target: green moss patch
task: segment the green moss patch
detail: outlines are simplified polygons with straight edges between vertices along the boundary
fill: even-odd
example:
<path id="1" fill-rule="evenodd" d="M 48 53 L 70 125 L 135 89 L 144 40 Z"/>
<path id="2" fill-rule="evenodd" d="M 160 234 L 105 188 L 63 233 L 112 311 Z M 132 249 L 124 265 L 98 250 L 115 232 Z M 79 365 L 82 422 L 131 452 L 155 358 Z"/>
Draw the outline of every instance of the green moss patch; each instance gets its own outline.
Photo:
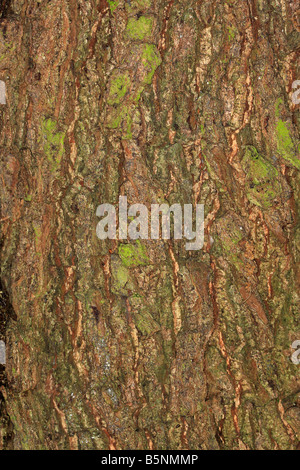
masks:
<path id="1" fill-rule="evenodd" d="M 110 87 L 108 99 L 108 104 L 112 105 L 115 104 L 119 104 L 124 98 L 130 86 L 130 79 L 129 74 L 130 73 L 126 72 L 123 74 L 117 73 L 112 77 Z"/>
<path id="2" fill-rule="evenodd" d="M 109 8 L 110 6 L 111 13 L 113 13 L 118 6 L 119 2 L 119 0 L 108 0 Z"/>
<path id="3" fill-rule="evenodd" d="M 143 50 L 142 57 L 142 61 L 148 73 L 147 74 L 144 80 L 144 83 L 149 84 L 152 82 L 152 79 L 155 72 L 158 67 L 161 63 L 161 58 L 157 49 L 155 45 L 151 44 L 146 44 Z"/>
<path id="4" fill-rule="evenodd" d="M 107 103 L 111 106 L 107 115 L 107 127 L 114 129 L 121 128 L 124 134 L 124 138 L 128 139 L 132 139 L 132 126 L 140 97 L 147 84 L 151 84 L 154 73 L 161 62 L 159 52 L 154 44 L 145 44 L 140 46 L 137 60 L 141 61 L 144 70 L 141 70 L 140 81 L 131 87 L 129 73 L 127 72 L 121 74 L 117 71 L 115 75 L 113 75 L 110 86 Z"/>
<path id="5" fill-rule="evenodd" d="M 266 209 L 273 205 L 274 200 L 281 191 L 281 187 L 278 181 L 278 172 L 275 167 L 261 156 L 253 146 L 248 146 L 241 163 L 246 175 L 246 195 L 250 202 L 258 206 Z"/>
<path id="6" fill-rule="evenodd" d="M 42 121 L 42 137 L 44 144 L 44 151 L 48 160 L 51 164 L 51 170 L 54 171 L 59 167 L 61 159 L 64 153 L 64 145 L 65 133 L 57 131 L 57 123 L 50 118 Z"/>
<path id="7" fill-rule="evenodd" d="M 286 122 L 279 120 L 276 127 L 277 147 L 278 152 L 282 158 L 286 160 L 294 166 L 300 170 L 300 161 L 299 156 L 296 155 L 295 147 L 293 142 Z M 298 155 L 300 150 L 298 149 Z"/>
<path id="8" fill-rule="evenodd" d="M 142 16 L 138 19 L 134 18 L 129 18 L 129 20 L 126 29 L 127 34 L 130 38 L 138 40 L 143 40 L 150 37 L 152 31 L 153 25 L 153 18 L 149 17 Z"/>
<path id="9" fill-rule="evenodd" d="M 124 266 L 129 267 L 135 267 L 141 265 L 149 265 L 149 260 L 145 246 L 143 246 L 139 240 L 132 244 L 121 244 L 118 251 L 119 255 Z"/>

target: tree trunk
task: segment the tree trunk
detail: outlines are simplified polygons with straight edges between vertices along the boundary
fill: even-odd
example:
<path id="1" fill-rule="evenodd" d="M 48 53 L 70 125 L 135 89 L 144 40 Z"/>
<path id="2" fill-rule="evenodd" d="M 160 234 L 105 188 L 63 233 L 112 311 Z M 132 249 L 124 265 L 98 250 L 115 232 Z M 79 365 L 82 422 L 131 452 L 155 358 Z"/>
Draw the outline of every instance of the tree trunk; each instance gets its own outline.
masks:
<path id="1" fill-rule="evenodd" d="M 0 371 L 1 390 L 0 449 L 296 449 L 299 442 L 299 365 L 292 363 L 292 343 L 299 338 L 299 259 L 300 237 L 299 212 L 299 106 L 292 98 L 294 81 L 300 79 L 299 56 L 300 33 L 299 0 L 6 0 L 0 2 L 0 78 L 6 90 L 6 99 L 0 104 L 1 226 L 1 266 L 0 339 L 6 343 L 6 363 Z M 120 195 L 126 195 L 129 203 L 205 204 L 205 244 L 200 251 L 186 251 L 185 240 L 98 240 L 96 209 L 100 203 L 118 204 Z"/>

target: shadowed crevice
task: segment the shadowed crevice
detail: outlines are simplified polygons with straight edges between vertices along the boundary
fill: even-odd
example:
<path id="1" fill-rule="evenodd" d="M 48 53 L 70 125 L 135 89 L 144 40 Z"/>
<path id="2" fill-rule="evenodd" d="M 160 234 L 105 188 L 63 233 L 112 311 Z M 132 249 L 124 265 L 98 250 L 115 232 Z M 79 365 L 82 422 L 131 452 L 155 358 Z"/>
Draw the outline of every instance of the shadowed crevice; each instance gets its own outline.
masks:
<path id="1" fill-rule="evenodd" d="M 5 368 L 5 364 L 0 364 L 0 449 L 4 450 L 13 448 L 13 426 L 9 416 L 7 412 L 5 400 L 3 393 L 1 389 L 8 387 Z M 0 340 L 6 342 L 6 330 L 7 322 L 10 316 L 14 317 L 14 313 L 13 308 L 9 299 L 8 293 L 0 278 Z"/>
<path id="2" fill-rule="evenodd" d="M 11 5 L 11 0 L 0 0 L 0 20 L 5 18 L 10 15 L 13 11 Z"/>

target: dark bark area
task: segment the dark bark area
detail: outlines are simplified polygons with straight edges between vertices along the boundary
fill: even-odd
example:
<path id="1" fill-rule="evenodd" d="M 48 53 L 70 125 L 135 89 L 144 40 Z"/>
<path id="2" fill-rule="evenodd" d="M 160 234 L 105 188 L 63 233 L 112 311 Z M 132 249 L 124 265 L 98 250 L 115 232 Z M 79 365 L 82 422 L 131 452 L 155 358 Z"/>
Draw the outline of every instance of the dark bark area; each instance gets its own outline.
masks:
<path id="1" fill-rule="evenodd" d="M 6 340 L 7 364 L 0 371 L 0 448 L 32 449 L 296 449 L 299 442 L 299 365 L 291 363 L 292 343 L 299 338 L 299 260 L 300 238 L 299 209 L 299 141 L 300 107 L 292 102 L 292 83 L 299 79 L 300 1 L 276 0 L 14 0 L 0 2 L 0 79 L 6 84 L 6 104 L 0 105 L 0 222 L 1 258 L 0 340 Z M 119 195 L 127 195 L 129 203 L 205 204 L 205 245 L 201 251 L 185 251 L 184 241 L 100 241 L 96 236 L 96 207 L 103 202 L 117 204 Z M 148 262 L 140 261 L 140 249 Z M 132 255 L 130 263 L 125 257 L 126 252 Z"/>

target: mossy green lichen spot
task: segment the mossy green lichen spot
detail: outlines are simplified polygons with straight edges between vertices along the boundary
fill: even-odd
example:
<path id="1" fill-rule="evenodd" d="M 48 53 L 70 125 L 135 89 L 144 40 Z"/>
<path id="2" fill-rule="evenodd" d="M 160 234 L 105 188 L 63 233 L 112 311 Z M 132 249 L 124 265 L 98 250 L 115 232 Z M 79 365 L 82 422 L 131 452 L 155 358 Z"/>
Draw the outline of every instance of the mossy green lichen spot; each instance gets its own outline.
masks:
<path id="1" fill-rule="evenodd" d="M 237 30 L 234 26 L 229 26 L 228 31 L 228 37 L 230 42 L 234 40 L 235 36 L 236 36 Z"/>
<path id="2" fill-rule="evenodd" d="M 147 72 L 144 81 L 145 84 L 150 84 L 152 81 L 153 76 L 156 70 L 159 66 L 161 63 L 161 58 L 159 52 L 154 44 L 146 44 L 143 49 L 142 56 L 141 58 Z"/>
<path id="3" fill-rule="evenodd" d="M 122 73 L 117 72 L 117 73 L 112 76 L 109 92 L 108 101 L 107 99 L 109 105 L 119 104 L 124 98 L 129 89 L 130 85 L 130 77 L 128 72 Z"/>
<path id="4" fill-rule="evenodd" d="M 298 156 L 295 150 L 295 146 L 291 137 L 290 134 L 287 123 L 281 120 L 279 120 L 276 126 L 277 149 L 280 156 L 287 161 L 300 170 L 300 160 L 299 156 L 300 150 L 300 143 L 298 149 Z"/>
<path id="5" fill-rule="evenodd" d="M 278 171 L 273 165 L 262 157 L 253 146 L 247 146 L 244 156 L 241 163 L 246 176 L 246 194 L 249 201 L 259 207 L 267 209 L 273 205 L 274 200 L 281 192 L 281 186 L 278 180 Z"/>
<path id="6" fill-rule="evenodd" d="M 137 19 L 133 17 L 134 18 L 129 18 L 126 29 L 127 35 L 131 38 L 137 40 L 142 40 L 149 39 L 151 35 L 153 27 L 153 18 L 151 17 L 141 16 L 141 17 Z"/>
<path id="7" fill-rule="evenodd" d="M 64 145 L 65 133 L 57 130 L 57 122 L 50 118 L 46 119 L 42 122 L 42 130 L 41 128 L 43 143 L 44 141 L 44 151 L 46 155 L 47 159 L 51 164 L 51 171 L 57 170 L 60 164 L 61 159 L 64 153 Z"/>
<path id="8" fill-rule="evenodd" d="M 120 244 L 118 252 L 122 262 L 127 268 L 141 266 L 149 264 L 149 260 L 145 246 L 138 240 L 134 243 L 126 244 Z"/>
<path id="9" fill-rule="evenodd" d="M 111 13 L 114 13 L 115 9 L 118 7 L 119 1 L 120 0 L 108 0 L 109 8 L 110 6 Z"/>

